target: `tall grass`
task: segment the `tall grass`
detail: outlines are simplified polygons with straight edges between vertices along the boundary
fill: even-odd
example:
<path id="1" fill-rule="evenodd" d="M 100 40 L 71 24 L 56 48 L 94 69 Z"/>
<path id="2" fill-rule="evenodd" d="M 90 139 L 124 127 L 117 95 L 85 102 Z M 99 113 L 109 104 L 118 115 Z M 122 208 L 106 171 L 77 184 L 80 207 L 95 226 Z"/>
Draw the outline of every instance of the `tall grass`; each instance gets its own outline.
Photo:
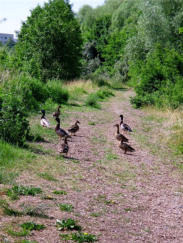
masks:
<path id="1" fill-rule="evenodd" d="M 30 163 L 35 157 L 35 155 L 30 152 L 27 151 L 27 150 L 13 146 L 7 143 L 0 140 L 0 184 L 6 184 L 13 183 L 13 180 L 18 176 L 18 172 L 21 170 L 26 168 L 26 165 Z"/>

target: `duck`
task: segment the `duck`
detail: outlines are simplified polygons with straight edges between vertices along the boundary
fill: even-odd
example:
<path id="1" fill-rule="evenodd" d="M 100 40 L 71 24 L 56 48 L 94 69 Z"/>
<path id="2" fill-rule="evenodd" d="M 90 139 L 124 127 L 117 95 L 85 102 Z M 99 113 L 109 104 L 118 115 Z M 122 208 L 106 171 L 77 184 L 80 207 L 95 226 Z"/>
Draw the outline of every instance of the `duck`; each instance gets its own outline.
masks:
<path id="1" fill-rule="evenodd" d="M 76 136 L 75 135 L 75 134 L 78 130 L 79 132 L 79 126 L 77 125 L 81 123 L 77 120 L 74 125 L 72 125 L 68 130 L 71 134 L 72 135 Z"/>
<path id="2" fill-rule="evenodd" d="M 69 136 L 65 136 L 64 139 L 64 143 L 61 144 L 58 149 L 58 151 L 61 155 L 61 153 L 66 154 L 66 157 L 69 151 L 69 146 L 67 141 L 68 137 Z"/>
<path id="3" fill-rule="evenodd" d="M 119 145 L 119 148 L 123 150 L 124 150 L 124 154 L 126 154 L 128 152 L 135 152 L 135 149 L 128 144 L 122 141 L 121 141 Z"/>
<path id="4" fill-rule="evenodd" d="M 128 142 L 129 141 L 128 138 L 127 138 L 119 132 L 119 124 L 116 124 L 113 126 L 117 127 L 117 131 L 115 135 L 115 138 L 119 141 Z"/>
<path id="5" fill-rule="evenodd" d="M 69 137 L 70 139 L 71 137 L 64 129 L 60 128 L 60 118 L 58 117 L 57 116 L 55 120 L 57 121 L 57 126 L 56 124 L 55 130 L 56 134 L 61 138 L 59 139 L 65 138 L 65 136 Z"/>
<path id="6" fill-rule="evenodd" d="M 122 129 L 122 130 L 130 132 L 132 132 L 132 130 L 129 125 L 128 125 L 124 123 L 123 122 L 123 115 L 120 115 L 121 121 L 120 122 L 120 126 Z"/>
<path id="7" fill-rule="evenodd" d="M 53 117 L 57 118 L 58 117 L 60 116 L 60 111 L 61 105 L 59 105 L 56 112 L 53 113 Z"/>
<path id="8" fill-rule="evenodd" d="M 45 127 L 50 128 L 50 125 L 48 120 L 46 119 L 45 114 L 46 113 L 45 110 L 41 110 L 42 114 L 40 122 L 41 126 Z"/>

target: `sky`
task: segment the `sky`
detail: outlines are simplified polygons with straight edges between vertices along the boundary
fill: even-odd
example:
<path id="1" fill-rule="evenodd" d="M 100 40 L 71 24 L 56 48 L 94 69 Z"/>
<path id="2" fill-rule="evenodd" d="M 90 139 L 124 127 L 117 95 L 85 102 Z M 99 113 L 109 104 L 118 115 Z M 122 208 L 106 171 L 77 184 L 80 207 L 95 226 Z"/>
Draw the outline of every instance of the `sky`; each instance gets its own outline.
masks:
<path id="1" fill-rule="evenodd" d="M 20 30 L 22 21 L 25 21 L 30 14 L 30 10 L 35 8 L 38 4 L 42 6 L 44 2 L 48 2 L 48 0 L 0 0 L 0 33 L 4 33 L 15 34 L 15 31 Z M 70 4 L 71 3 L 73 7 L 72 8 L 74 12 L 77 12 L 82 6 L 87 4 L 88 5 L 92 6 L 94 8 L 104 3 L 104 0 L 70 0 Z M 7 21 L 2 21 L 5 17 Z"/>

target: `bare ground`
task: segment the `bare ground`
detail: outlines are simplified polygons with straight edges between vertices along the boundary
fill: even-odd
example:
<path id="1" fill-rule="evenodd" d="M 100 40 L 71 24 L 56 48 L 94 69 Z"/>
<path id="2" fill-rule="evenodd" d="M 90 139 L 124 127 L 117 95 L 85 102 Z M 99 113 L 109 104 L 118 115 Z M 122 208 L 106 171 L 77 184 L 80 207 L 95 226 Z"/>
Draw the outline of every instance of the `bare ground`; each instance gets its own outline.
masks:
<path id="1" fill-rule="evenodd" d="M 22 197 L 18 200 L 9 203 L 16 209 L 23 210 L 28 207 L 33 207 L 49 216 L 48 219 L 28 216 L 20 217 L 5 216 L 0 210 L 0 239 L 3 243 L 3 237 L 9 242 L 16 242 L 17 238 L 8 235 L 6 229 L 10 225 L 14 226 L 20 223 L 28 221 L 45 224 L 47 228 L 41 231 L 33 231 L 26 239 L 43 243 L 54 243 L 65 242 L 59 236 L 60 232 L 56 229 L 56 219 L 73 218 L 82 226 L 84 232 L 97 235 L 100 243 L 147 242 L 169 242 L 178 243 L 183 242 L 183 189 L 182 174 L 178 172 L 173 163 L 176 158 L 170 154 L 169 150 L 159 142 L 162 126 L 156 121 L 148 121 L 143 119 L 148 115 L 140 110 L 133 109 L 129 102 L 129 97 L 134 94 L 130 91 L 116 92 L 116 96 L 103 104 L 101 110 L 82 111 L 78 110 L 67 111 L 68 117 L 62 121 L 71 124 L 77 119 L 81 122 L 80 130 L 69 144 L 70 148 L 68 158 L 59 158 L 56 151 L 57 136 L 54 140 L 50 139 L 49 143 L 39 143 L 45 151 L 49 149 L 49 154 L 40 154 L 38 161 L 30 166 L 28 171 L 23 172 L 16 182 L 24 185 L 32 185 L 41 187 L 45 194 L 34 197 Z M 132 154 L 123 154 L 114 138 L 115 129 L 113 125 L 118 122 L 121 112 L 124 116 L 125 122 L 135 129 L 132 134 L 127 134 L 131 144 L 137 151 Z M 74 212 L 61 212 L 58 206 L 59 203 L 68 203 L 74 206 Z M 39 177 L 39 173 L 45 171 L 53 175 L 56 181 L 49 181 Z M 53 195 L 53 190 L 65 190 L 68 195 Z M 49 200 L 44 197 L 49 195 L 55 200 Z M 7 197 L 1 194 L 2 198 Z"/>

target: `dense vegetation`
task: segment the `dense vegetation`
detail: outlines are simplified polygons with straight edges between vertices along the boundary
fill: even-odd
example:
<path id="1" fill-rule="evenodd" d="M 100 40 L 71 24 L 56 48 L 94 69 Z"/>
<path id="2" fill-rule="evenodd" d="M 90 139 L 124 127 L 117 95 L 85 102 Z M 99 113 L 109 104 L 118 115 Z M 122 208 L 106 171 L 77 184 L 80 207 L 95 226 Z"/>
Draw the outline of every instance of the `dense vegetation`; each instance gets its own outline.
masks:
<path id="1" fill-rule="evenodd" d="M 84 73 L 86 74 L 94 72 L 100 74 L 106 73 L 114 80 L 119 80 L 122 82 L 127 82 L 135 87 L 137 96 L 131 100 L 138 107 L 151 104 L 161 106 L 176 108 L 183 104 L 182 92 L 183 88 L 183 38 L 181 25 L 183 27 L 183 2 L 178 0 L 155 0 L 107 0 L 103 6 L 93 9 L 89 6 L 85 6 L 79 11 L 78 18 L 80 22 L 82 33 L 84 40 L 84 48 L 83 52 L 84 58 Z"/>

